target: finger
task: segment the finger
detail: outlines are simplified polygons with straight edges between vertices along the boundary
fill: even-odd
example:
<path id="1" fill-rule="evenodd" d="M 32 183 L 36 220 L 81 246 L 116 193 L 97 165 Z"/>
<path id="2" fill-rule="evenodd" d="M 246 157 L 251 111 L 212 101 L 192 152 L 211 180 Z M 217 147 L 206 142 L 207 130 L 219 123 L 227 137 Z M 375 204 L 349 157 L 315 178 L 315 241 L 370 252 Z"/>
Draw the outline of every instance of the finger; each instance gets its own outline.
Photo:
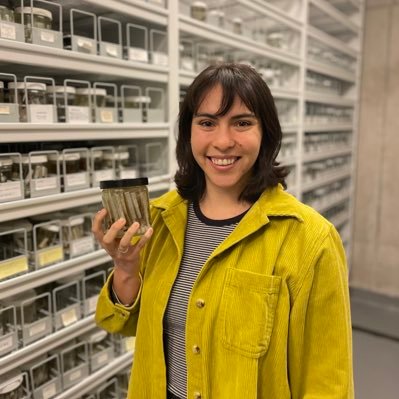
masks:
<path id="1" fill-rule="evenodd" d="M 141 238 L 136 245 L 135 248 L 140 251 L 144 246 L 150 239 L 153 233 L 153 230 L 151 226 L 150 228 L 148 228 L 144 235 Z"/>
<path id="2" fill-rule="evenodd" d="M 123 228 L 126 223 L 126 219 L 120 218 L 110 226 L 110 227 L 106 233 L 103 237 L 103 242 L 108 245 L 114 242 L 117 237 L 119 231 Z"/>
<path id="3" fill-rule="evenodd" d="M 100 241 L 102 239 L 103 235 L 103 231 L 102 227 L 104 219 L 107 213 L 106 209 L 104 208 L 100 210 L 94 215 L 92 222 L 92 232 L 96 239 Z"/>
<path id="4" fill-rule="evenodd" d="M 131 241 L 135 234 L 136 234 L 140 227 L 140 225 L 138 222 L 134 222 L 129 228 L 123 236 L 120 241 L 120 242 L 119 246 L 123 248 L 132 246 L 131 245 Z"/>

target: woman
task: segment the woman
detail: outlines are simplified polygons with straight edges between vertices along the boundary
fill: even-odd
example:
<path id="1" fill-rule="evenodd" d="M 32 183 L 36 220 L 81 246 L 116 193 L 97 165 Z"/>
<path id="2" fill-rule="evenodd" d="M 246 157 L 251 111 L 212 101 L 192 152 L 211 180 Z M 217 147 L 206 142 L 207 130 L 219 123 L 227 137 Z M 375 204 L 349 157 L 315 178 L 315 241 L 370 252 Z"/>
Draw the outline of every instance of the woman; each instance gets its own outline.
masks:
<path id="1" fill-rule="evenodd" d="M 93 222 L 93 233 L 114 260 L 114 270 L 100 294 L 96 315 L 98 325 L 110 332 L 136 336 L 136 346 L 128 397 L 136 399 L 188 398 L 219 399 L 353 398 L 351 351 L 351 329 L 345 257 L 340 238 L 332 225 L 308 206 L 302 204 L 283 190 L 286 171 L 276 163 L 282 135 L 275 106 L 269 88 L 253 68 L 244 65 L 225 64 L 206 68 L 194 81 L 188 90 L 180 111 L 177 150 L 178 171 L 175 176 L 176 189 L 151 203 L 152 227 L 139 241 L 132 239 L 139 226 L 134 223 L 120 240 L 115 237 L 126 221 L 118 220 L 105 235 L 101 229 L 106 210 L 99 211 Z"/>

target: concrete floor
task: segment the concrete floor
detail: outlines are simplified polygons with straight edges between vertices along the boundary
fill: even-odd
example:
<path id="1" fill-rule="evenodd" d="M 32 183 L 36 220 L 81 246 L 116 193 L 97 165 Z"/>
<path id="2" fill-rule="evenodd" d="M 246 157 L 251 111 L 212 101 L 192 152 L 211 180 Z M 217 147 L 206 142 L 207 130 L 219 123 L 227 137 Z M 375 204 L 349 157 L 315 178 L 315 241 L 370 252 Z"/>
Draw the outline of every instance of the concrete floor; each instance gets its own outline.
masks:
<path id="1" fill-rule="evenodd" d="M 399 399 L 399 340 L 388 339 L 358 330 L 354 329 L 353 334 L 354 366 L 355 394 L 356 399 Z"/>

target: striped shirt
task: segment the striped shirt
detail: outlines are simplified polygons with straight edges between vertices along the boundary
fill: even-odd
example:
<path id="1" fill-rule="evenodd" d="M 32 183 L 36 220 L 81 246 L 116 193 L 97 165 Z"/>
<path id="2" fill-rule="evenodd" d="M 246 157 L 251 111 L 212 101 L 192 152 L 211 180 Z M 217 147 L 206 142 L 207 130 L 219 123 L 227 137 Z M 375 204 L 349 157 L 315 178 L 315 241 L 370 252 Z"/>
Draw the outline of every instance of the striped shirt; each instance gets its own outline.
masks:
<path id="1" fill-rule="evenodd" d="M 188 211 L 188 217 L 185 241 L 184 251 L 178 274 L 172 288 L 164 318 L 164 346 L 166 362 L 168 391 L 182 399 L 187 397 L 187 370 L 185 348 L 185 328 L 189 296 L 196 279 L 203 265 L 214 250 L 234 229 L 246 212 L 233 218 L 222 220 L 212 220 L 203 215 L 198 204 L 190 204 Z"/>

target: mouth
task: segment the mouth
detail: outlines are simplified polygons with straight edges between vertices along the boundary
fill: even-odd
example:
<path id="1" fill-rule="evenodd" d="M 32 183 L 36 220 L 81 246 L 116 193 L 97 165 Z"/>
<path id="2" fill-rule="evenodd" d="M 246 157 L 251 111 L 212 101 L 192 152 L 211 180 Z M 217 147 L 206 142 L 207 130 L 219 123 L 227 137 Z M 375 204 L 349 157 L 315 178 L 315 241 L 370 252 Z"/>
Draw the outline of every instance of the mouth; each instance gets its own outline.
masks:
<path id="1" fill-rule="evenodd" d="M 216 157 L 208 156 L 210 157 L 206 157 L 212 162 L 212 164 L 219 166 L 229 166 L 233 164 L 238 161 L 240 157 Z"/>

